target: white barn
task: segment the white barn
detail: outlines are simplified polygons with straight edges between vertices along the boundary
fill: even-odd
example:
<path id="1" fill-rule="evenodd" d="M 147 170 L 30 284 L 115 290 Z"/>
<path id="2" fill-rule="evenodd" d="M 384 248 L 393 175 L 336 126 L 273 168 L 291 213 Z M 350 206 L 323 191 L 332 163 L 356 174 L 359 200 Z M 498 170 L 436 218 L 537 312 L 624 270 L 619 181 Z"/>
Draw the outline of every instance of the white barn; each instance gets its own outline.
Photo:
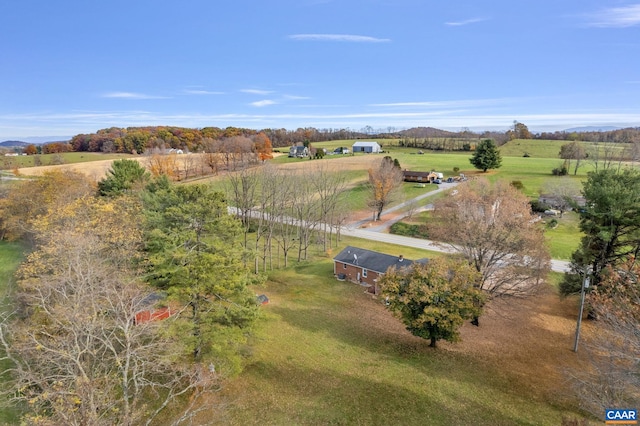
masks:
<path id="1" fill-rule="evenodd" d="M 381 152 L 381 146 L 377 142 L 373 141 L 358 141 L 353 144 L 352 148 L 352 152 L 378 153 Z"/>

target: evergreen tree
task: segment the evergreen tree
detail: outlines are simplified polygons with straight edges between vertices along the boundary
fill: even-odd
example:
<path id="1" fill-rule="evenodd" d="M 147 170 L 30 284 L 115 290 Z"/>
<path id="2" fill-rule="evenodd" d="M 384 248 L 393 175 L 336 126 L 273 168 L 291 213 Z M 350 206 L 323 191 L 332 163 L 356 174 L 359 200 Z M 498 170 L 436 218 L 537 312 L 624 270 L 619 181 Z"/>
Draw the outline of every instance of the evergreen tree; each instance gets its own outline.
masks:
<path id="1" fill-rule="evenodd" d="M 151 283 L 168 292 L 170 297 L 185 307 L 177 324 L 181 325 L 176 332 L 184 339 L 196 361 L 207 360 L 230 374 L 238 372 L 240 368 L 240 357 L 238 349 L 245 341 L 247 331 L 257 316 L 257 305 L 254 294 L 248 288 L 250 275 L 244 266 L 246 254 L 240 242 L 242 231 L 240 222 L 228 214 L 227 205 L 222 194 L 205 185 L 173 186 L 166 187 L 159 185 L 156 192 L 147 194 L 145 202 L 147 221 L 147 248 Z"/>
<path id="2" fill-rule="evenodd" d="M 501 155 L 493 140 L 489 139 L 485 139 L 479 143 L 473 155 L 470 159 L 470 163 L 476 168 L 485 172 L 490 169 L 496 169 L 500 167 L 502 160 Z"/>
<path id="3" fill-rule="evenodd" d="M 580 228 L 584 234 L 580 247 L 572 254 L 571 272 L 566 274 L 559 288 L 564 295 L 580 291 L 584 271 L 590 268 L 592 277 L 591 283 L 596 286 L 600 283 L 602 270 L 608 265 L 614 266 L 629 256 L 637 257 L 640 253 L 640 171 L 633 169 L 626 169 L 619 171 L 612 169 L 606 169 L 596 172 L 590 172 L 582 190 L 586 206 L 581 207 Z"/>
<path id="4" fill-rule="evenodd" d="M 116 196 L 121 195 L 132 189 L 137 185 L 141 186 L 148 180 L 150 175 L 142 165 L 137 160 L 123 159 L 114 161 L 109 169 L 105 178 L 98 182 L 98 191 L 100 195 L 107 196 Z"/>

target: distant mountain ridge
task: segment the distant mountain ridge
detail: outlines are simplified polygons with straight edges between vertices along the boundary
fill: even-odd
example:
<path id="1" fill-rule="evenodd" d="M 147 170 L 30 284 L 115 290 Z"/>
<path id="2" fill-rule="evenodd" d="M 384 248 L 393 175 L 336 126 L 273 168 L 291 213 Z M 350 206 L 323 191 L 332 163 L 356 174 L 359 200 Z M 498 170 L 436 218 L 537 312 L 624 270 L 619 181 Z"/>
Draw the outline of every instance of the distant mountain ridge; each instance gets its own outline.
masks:
<path id="1" fill-rule="evenodd" d="M 7 141 L 0 142 L 0 147 L 10 148 L 17 147 L 25 147 L 31 144 L 30 143 L 21 141 L 19 141 L 9 140 Z"/>
<path id="2" fill-rule="evenodd" d="M 618 130 L 622 129 L 622 127 L 612 126 L 586 126 L 582 127 L 578 127 L 566 129 L 563 131 L 569 133 L 576 132 L 604 132 Z"/>

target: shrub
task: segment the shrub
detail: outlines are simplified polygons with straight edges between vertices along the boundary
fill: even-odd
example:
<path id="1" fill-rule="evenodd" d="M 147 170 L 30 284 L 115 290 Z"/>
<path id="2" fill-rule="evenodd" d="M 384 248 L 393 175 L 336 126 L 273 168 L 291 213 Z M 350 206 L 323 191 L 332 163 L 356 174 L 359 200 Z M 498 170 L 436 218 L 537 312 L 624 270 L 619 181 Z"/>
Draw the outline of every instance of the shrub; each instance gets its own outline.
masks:
<path id="1" fill-rule="evenodd" d="M 457 174 L 459 173 L 460 169 L 459 167 L 454 167 L 453 170 L 454 173 Z"/>
<path id="2" fill-rule="evenodd" d="M 390 228 L 390 233 L 392 234 L 412 237 L 421 238 L 425 239 L 428 238 L 427 230 L 425 225 L 421 225 L 409 224 L 402 222 L 395 222 Z"/>
<path id="3" fill-rule="evenodd" d="M 538 213 L 544 213 L 544 211 L 549 210 L 550 206 L 538 200 L 531 200 L 530 203 L 532 211 Z"/>
<path id="4" fill-rule="evenodd" d="M 565 165 L 561 165 L 563 166 L 555 168 L 552 170 L 552 174 L 555 176 L 564 176 L 568 174 L 568 170 L 566 166 Z"/>
<path id="5" fill-rule="evenodd" d="M 521 191 L 524 189 L 524 186 L 522 182 L 518 180 L 511 181 L 511 186 Z"/>

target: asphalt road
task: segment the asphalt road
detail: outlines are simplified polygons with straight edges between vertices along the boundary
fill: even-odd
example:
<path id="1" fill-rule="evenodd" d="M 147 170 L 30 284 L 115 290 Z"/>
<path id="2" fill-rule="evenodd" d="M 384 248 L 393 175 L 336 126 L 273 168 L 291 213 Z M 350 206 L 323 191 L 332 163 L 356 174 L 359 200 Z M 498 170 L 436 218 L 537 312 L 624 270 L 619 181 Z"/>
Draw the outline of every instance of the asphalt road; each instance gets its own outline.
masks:
<path id="1" fill-rule="evenodd" d="M 370 222 L 370 219 L 363 220 L 344 226 L 341 230 L 342 235 L 360 238 L 415 248 L 447 253 L 453 253 L 454 251 L 450 246 L 427 240 L 397 235 L 391 234 L 385 232 L 392 224 L 402 219 L 404 215 L 397 215 L 391 220 L 385 221 L 381 221 L 379 225 L 369 227 L 365 229 L 360 227 L 366 223 Z M 406 207 L 412 202 L 416 202 L 422 199 L 451 188 L 458 184 L 454 183 L 443 183 L 439 185 L 437 189 L 425 193 L 413 199 L 395 206 L 382 212 L 381 217 L 400 210 Z M 569 270 L 569 262 L 560 260 L 551 260 L 551 270 L 558 272 L 565 272 Z M 431 204 L 420 209 L 423 210 L 432 208 Z"/>

